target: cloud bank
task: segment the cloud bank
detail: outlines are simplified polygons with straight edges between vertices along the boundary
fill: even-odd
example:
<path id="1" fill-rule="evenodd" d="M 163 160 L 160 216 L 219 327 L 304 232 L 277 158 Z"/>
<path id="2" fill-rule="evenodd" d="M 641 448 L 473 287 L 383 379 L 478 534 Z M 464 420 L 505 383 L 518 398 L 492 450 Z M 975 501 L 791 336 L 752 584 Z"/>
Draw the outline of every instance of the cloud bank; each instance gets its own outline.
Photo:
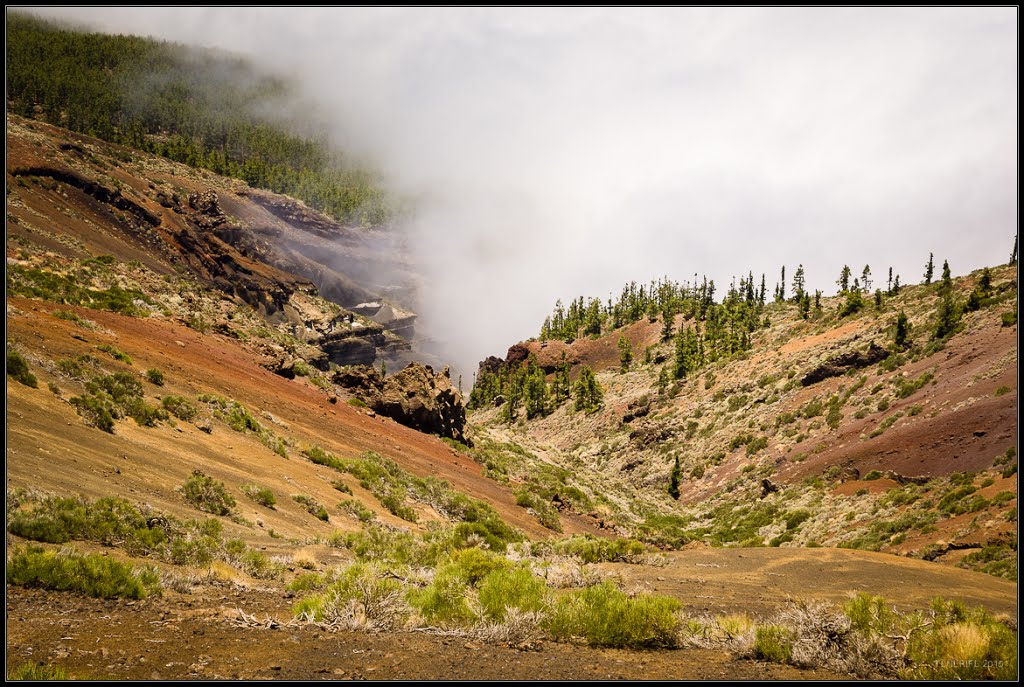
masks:
<path id="1" fill-rule="evenodd" d="M 624 282 L 666 275 L 681 280 L 700 273 L 725 286 L 734 275 L 765 272 L 770 290 L 784 263 L 789 277 L 802 262 L 810 286 L 832 294 L 841 265 L 871 266 L 878 283 L 891 265 L 905 283 L 919 282 L 929 251 L 949 260 L 955 274 L 1007 260 L 1017 225 L 1017 9 L 538 9 L 60 9 L 37 11 L 115 32 L 130 32 L 240 52 L 296 78 L 330 123 L 338 144 L 370 157 L 389 174 L 399 189 L 420 199 L 407 231 L 431 286 L 421 294 L 422 325 L 464 372 L 474 369 L 476 361 L 536 332 L 556 298 L 617 294 Z"/>

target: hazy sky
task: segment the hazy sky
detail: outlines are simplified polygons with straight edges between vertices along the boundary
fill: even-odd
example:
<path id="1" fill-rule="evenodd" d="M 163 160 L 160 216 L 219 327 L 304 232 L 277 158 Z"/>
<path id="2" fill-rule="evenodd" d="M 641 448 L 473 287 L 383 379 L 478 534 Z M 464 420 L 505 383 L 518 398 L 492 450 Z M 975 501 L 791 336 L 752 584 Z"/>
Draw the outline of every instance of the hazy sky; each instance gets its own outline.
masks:
<path id="1" fill-rule="evenodd" d="M 919 281 L 930 250 L 959 274 L 1008 259 L 1017 223 L 1017 8 L 953 9 L 405 9 L 74 9 L 38 10 L 112 31 L 137 33 L 245 53 L 297 78 L 327 116 L 340 144 L 372 156 L 402 190 L 424 198 L 409 229 L 433 284 L 421 307 L 426 325 L 464 370 L 536 331 L 557 298 L 617 293 L 625 282 L 665 275 L 682 280 L 699 271 L 725 287 L 733 275 L 767 272 L 770 291 L 783 263 L 788 277 L 803 262 L 810 286 L 832 294 L 840 267 L 848 262 L 857 274 L 867 262 L 881 284 L 891 264 L 906 283 Z"/>

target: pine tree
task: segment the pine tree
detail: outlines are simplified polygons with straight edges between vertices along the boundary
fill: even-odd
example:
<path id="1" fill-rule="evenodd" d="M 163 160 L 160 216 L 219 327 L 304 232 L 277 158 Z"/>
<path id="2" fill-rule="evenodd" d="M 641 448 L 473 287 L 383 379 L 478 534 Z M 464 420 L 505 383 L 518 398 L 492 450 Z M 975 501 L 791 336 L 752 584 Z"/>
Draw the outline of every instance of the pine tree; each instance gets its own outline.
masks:
<path id="1" fill-rule="evenodd" d="M 874 301 L 876 309 L 881 310 L 883 306 L 883 295 L 881 289 L 876 289 L 874 293 Z"/>
<path id="2" fill-rule="evenodd" d="M 593 372 L 588 366 L 584 365 L 581 369 L 580 376 L 574 385 L 575 405 L 576 410 L 581 410 L 591 413 L 599 409 L 603 401 L 603 391 Z"/>
<path id="3" fill-rule="evenodd" d="M 933 253 L 930 253 L 928 262 L 926 265 L 925 274 L 924 272 L 925 285 L 930 285 L 934 274 L 934 268 Z"/>
<path id="4" fill-rule="evenodd" d="M 955 332 L 959 324 L 961 312 L 955 300 L 952 289 L 944 291 L 938 307 L 935 330 L 932 337 L 937 340 L 947 338 Z"/>
<path id="5" fill-rule="evenodd" d="M 895 277 L 892 288 L 891 295 L 897 295 L 901 287 L 900 284 L 900 278 L 898 273 Z"/>
<path id="6" fill-rule="evenodd" d="M 764 306 L 766 301 L 766 289 L 765 276 L 763 272 L 762 274 L 761 284 L 759 292 L 758 300 L 761 306 Z"/>
<path id="7" fill-rule="evenodd" d="M 663 323 L 662 327 L 661 336 L 661 341 L 667 341 L 672 338 L 675 314 L 669 305 L 666 305 L 662 312 Z"/>
<path id="8" fill-rule="evenodd" d="M 991 293 L 992 276 L 990 268 L 985 267 L 979 280 L 978 289 L 979 287 L 982 297 L 989 297 Z"/>
<path id="9" fill-rule="evenodd" d="M 785 300 L 786 283 L 785 270 L 784 264 L 781 269 L 781 277 L 778 289 L 777 301 L 781 302 Z"/>
<path id="10" fill-rule="evenodd" d="M 551 391 L 552 401 L 556 407 L 569 398 L 571 386 L 569 376 L 569 367 L 566 354 L 563 350 L 561 361 L 556 371 L 552 380 Z"/>
<path id="11" fill-rule="evenodd" d="M 846 292 L 846 299 L 844 304 L 838 314 L 840 318 L 857 313 L 864 307 L 864 303 L 863 298 L 858 288 L 854 288 Z"/>
<path id="12" fill-rule="evenodd" d="M 898 314 L 895 325 L 893 346 L 898 350 L 902 350 L 906 348 L 908 342 L 910 330 L 910 323 L 905 313 L 901 310 Z"/>
<path id="13" fill-rule="evenodd" d="M 845 293 L 849 291 L 851 271 L 848 265 L 844 265 L 842 269 L 839 277 L 836 282 L 840 289 L 840 293 Z"/>
<path id="14" fill-rule="evenodd" d="M 940 293 L 951 292 L 953 287 L 950 268 L 949 269 L 948 260 L 945 260 L 943 266 L 941 281 L 939 289 Z"/>
<path id="15" fill-rule="evenodd" d="M 682 472 L 678 455 L 676 455 L 673 467 L 670 476 L 670 480 L 668 490 L 669 495 L 677 501 L 680 497 L 680 490 L 679 490 Z"/>
<path id="16" fill-rule="evenodd" d="M 819 313 L 822 311 L 821 300 L 822 293 L 820 290 L 816 290 L 815 295 L 814 305 L 815 311 Z"/>
<path id="17" fill-rule="evenodd" d="M 861 283 L 865 293 L 870 292 L 871 288 L 871 270 L 869 265 L 865 265 L 862 272 Z"/>
<path id="18" fill-rule="evenodd" d="M 624 372 L 628 371 L 633 357 L 631 344 L 624 334 L 621 334 L 618 340 L 617 344 L 620 360 L 620 370 Z"/>
<path id="19" fill-rule="evenodd" d="M 800 303 L 805 295 L 804 286 L 805 288 L 805 273 L 802 264 L 800 264 L 794 275 L 792 288 L 794 293 L 794 302 Z"/>
<path id="20" fill-rule="evenodd" d="M 802 318 L 806 320 L 809 316 L 810 307 L 811 301 L 810 297 L 807 293 L 803 293 L 799 300 L 799 311 Z"/>
<path id="21" fill-rule="evenodd" d="M 531 354 L 528 365 L 523 391 L 526 416 L 528 420 L 538 416 L 546 415 L 549 411 L 549 405 L 550 397 L 544 373 L 537 363 L 535 357 Z"/>
<path id="22" fill-rule="evenodd" d="M 890 266 L 888 270 L 888 276 L 887 291 L 886 291 L 888 295 L 892 295 L 893 291 L 892 292 L 893 274 L 893 268 Z"/>
<path id="23" fill-rule="evenodd" d="M 1015 238 L 1009 264 L 1012 265 L 1016 265 L 1018 257 L 1018 236 L 1019 235 L 1015 234 Z"/>

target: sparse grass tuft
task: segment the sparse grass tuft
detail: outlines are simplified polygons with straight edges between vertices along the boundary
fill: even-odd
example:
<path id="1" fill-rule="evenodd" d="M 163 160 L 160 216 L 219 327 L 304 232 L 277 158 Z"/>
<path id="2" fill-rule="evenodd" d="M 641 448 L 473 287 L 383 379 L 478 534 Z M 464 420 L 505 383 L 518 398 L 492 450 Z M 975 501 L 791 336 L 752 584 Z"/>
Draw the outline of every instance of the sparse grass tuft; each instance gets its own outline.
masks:
<path id="1" fill-rule="evenodd" d="M 46 665 L 41 663 L 25 662 L 8 673 L 7 679 L 13 681 L 65 681 L 70 679 L 69 673 L 64 669 L 58 666 Z"/>

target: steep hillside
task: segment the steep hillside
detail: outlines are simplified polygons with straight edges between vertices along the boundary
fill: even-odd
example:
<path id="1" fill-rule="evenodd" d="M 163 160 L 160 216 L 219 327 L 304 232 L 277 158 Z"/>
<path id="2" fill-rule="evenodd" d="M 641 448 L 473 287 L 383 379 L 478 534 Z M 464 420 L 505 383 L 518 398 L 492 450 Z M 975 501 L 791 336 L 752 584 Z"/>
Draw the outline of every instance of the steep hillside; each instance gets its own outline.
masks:
<path id="1" fill-rule="evenodd" d="M 1017 297 L 1016 266 L 1003 266 L 950 280 L 949 295 L 959 319 L 953 333 L 935 336 L 945 288 L 942 283 L 902 287 L 844 317 L 849 297 L 820 298 L 817 309 L 790 302 L 765 303 L 752 331 L 748 346 L 710 360 L 712 347 L 694 364 L 711 325 L 692 310 L 674 314 L 668 329 L 658 306 L 610 309 L 599 334 L 526 341 L 511 347 L 504 359 L 491 358 L 481 363 L 471 417 L 478 445 L 499 442 L 526 448 L 525 472 L 540 464 L 567 470 L 582 495 L 575 505 L 558 496 L 564 513 L 596 500 L 600 516 L 620 532 L 672 547 L 695 541 L 714 545 L 839 546 L 887 551 L 978 568 L 1016 579 Z M 585 369 L 596 370 L 604 401 L 591 412 L 581 412 L 568 390 Z M 896 321 L 904 314 L 910 331 L 898 347 L 894 342 Z M 564 319 L 587 310 L 580 298 Z M 542 403 L 531 413 L 530 393 Z M 544 378 L 551 392 L 530 382 Z M 523 398 L 521 411 L 507 399 Z M 560 305 L 553 321 L 562 322 Z"/>

